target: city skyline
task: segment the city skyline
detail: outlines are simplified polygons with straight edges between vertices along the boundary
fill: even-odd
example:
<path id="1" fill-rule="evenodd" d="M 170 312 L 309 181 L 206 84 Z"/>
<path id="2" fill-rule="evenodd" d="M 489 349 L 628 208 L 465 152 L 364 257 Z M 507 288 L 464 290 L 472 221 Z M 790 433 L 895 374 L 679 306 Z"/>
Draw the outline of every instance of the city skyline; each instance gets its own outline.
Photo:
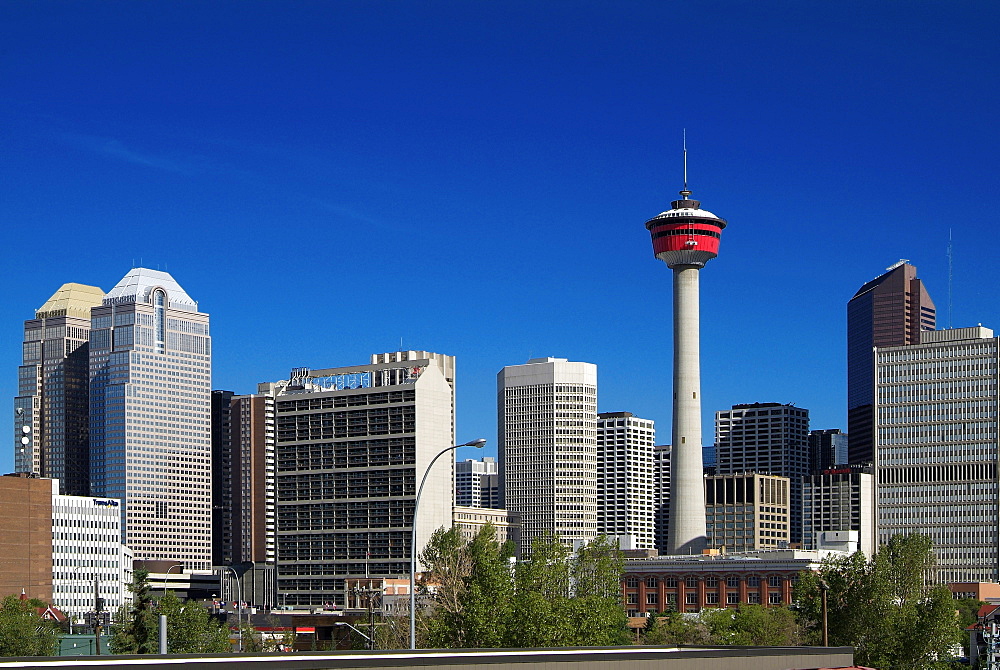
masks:
<path id="1" fill-rule="evenodd" d="M 7 194 L 0 206 L 12 259 L 3 269 L 2 394 L 16 397 L 21 324 L 67 281 L 108 288 L 132 266 L 158 267 L 173 274 L 211 313 L 216 350 L 212 388 L 252 394 L 258 382 L 283 377 L 289 368 L 360 360 L 373 350 L 428 349 L 457 357 L 457 439 L 488 438 L 485 454 L 457 453 L 457 459 L 496 454 L 495 373 L 544 355 L 594 363 L 602 370 L 598 412 L 628 411 L 656 421 L 662 440 L 670 431 L 670 375 L 649 370 L 670 365 L 669 279 L 650 252 L 641 220 L 667 208 L 681 184 L 680 137 L 688 129 L 691 189 L 731 222 L 724 251 L 702 282 L 702 419 L 708 445 L 712 413 L 737 403 L 790 402 L 810 409 L 813 428 L 846 428 L 846 302 L 861 285 L 901 258 L 911 259 L 938 305 L 938 325 L 1000 327 L 1000 299 L 978 276 L 994 268 L 995 135 L 989 123 L 998 92 L 988 83 L 998 60 L 990 32 L 1000 9 L 980 5 L 800 8 L 790 13 L 783 4 L 694 3 L 684 15 L 656 5 L 576 6 L 345 3 L 329 7 L 293 2 L 294 12 L 261 4 L 199 6 L 196 21 L 166 3 L 78 8 L 41 2 L 0 7 L 10 31 L 7 98 L 1 105 Z M 662 36 L 682 27 L 692 36 L 711 36 L 712 49 L 682 49 Z M 947 249 L 950 227 L 954 246 L 953 310 L 949 310 Z M 13 471 L 13 445 L 0 451 L 0 466 Z M 44 273 L 35 249 L 47 239 Z M 613 299 L 617 308 L 610 319 L 599 308 Z M 410 294 L 440 297 L 414 303 Z M 14 434 L 9 411 L 2 430 Z"/>

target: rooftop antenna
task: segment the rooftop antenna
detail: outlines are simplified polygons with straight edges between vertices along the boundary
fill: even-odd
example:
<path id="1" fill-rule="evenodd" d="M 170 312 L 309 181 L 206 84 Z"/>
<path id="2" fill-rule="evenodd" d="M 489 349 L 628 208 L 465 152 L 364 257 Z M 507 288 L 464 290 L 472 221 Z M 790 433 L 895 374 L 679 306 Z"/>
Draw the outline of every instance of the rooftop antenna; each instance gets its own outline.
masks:
<path id="1" fill-rule="evenodd" d="M 686 128 L 685 128 L 682 135 L 683 139 L 683 190 L 679 193 L 686 199 L 691 193 L 688 188 L 688 176 L 687 159 L 686 136 Z"/>
<path id="2" fill-rule="evenodd" d="M 952 329 L 952 320 L 953 298 L 952 290 L 953 284 L 953 254 L 952 233 L 952 229 L 949 227 L 949 240 L 947 252 L 948 260 L 948 329 Z"/>

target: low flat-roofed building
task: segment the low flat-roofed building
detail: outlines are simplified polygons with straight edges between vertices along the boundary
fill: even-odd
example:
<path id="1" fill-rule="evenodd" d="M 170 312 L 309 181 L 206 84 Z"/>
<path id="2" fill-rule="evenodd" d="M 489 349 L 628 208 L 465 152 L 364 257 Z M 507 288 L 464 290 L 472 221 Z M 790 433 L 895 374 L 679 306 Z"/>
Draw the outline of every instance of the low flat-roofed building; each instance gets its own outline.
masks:
<path id="1" fill-rule="evenodd" d="M 750 604 L 778 606 L 791 604 L 793 587 L 802 571 L 819 569 L 824 558 L 830 555 L 845 555 L 839 552 L 778 549 L 730 555 L 716 553 L 688 556 L 663 556 L 655 558 L 626 560 L 623 581 L 624 606 L 629 616 L 645 616 L 666 611 L 697 612 L 705 608 L 728 607 Z"/>
<path id="2" fill-rule="evenodd" d="M 453 510 L 453 525 L 459 527 L 463 536 L 467 540 L 471 540 L 486 523 L 490 523 L 496 528 L 496 539 L 501 544 L 509 540 L 514 542 L 516 551 L 520 544 L 520 516 L 516 513 L 512 513 L 504 509 L 483 508 L 455 506 Z"/>
<path id="3" fill-rule="evenodd" d="M 947 585 L 954 599 L 974 598 L 978 600 L 994 604 L 1000 604 L 1000 584 L 993 582 L 963 582 L 959 583 L 949 583 Z"/>

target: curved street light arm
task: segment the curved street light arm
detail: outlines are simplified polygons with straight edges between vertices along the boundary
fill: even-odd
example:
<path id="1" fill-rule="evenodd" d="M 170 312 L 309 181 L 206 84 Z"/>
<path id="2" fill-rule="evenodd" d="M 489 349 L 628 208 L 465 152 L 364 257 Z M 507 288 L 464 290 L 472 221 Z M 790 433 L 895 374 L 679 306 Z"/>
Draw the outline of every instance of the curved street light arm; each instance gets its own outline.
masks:
<path id="1" fill-rule="evenodd" d="M 410 650 L 416 650 L 415 625 L 415 580 L 417 545 L 417 512 L 420 499 L 427 476 L 440 456 L 453 450 L 463 447 L 469 447 L 482 448 L 486 443 L 485 439 L 480 438 L 466 443 L 452 446 L 442 450 L 433 457 L 423 474 L 414 503 L 412 520 L 411 539 L 410 584 L 409 588 L 410 604 Z"/>

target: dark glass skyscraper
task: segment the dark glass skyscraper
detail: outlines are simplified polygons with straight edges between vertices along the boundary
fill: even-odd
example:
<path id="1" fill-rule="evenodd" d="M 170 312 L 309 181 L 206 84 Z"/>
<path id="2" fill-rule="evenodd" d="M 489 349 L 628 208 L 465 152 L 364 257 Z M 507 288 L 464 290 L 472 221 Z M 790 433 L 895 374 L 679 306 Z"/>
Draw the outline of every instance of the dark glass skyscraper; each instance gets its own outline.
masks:
<path id="1" fill-rule="evenodd" d="M 89 495 L 89 430 L 88 397 L 90 317 L 91 308 L 100 305 L 104 294 L 100 288 L 74 283 L 63 284 L 35 314 L 35 318 L 24 322 L 23 356 L 18 376 L 18 395 L 15 399 L 15 467 L 17 472 L 31 473 L 60 480 L 60 492 L 71 495 Z"/>
<path id="2" fill-rule="evenodd" d="M 921 280 L 917 278 L 917 268 L 904 261 L 900 261 L 885 273 L 862 286 L 847 304 L 847 360 L 849 460 L 853 464 L 871 462 L 873 458 L 874 380 L 874 364 L 873 347 L 899 346 L 920 343 L 920 330 L 934 330 L 936 326 L 936 310 Z"/>

